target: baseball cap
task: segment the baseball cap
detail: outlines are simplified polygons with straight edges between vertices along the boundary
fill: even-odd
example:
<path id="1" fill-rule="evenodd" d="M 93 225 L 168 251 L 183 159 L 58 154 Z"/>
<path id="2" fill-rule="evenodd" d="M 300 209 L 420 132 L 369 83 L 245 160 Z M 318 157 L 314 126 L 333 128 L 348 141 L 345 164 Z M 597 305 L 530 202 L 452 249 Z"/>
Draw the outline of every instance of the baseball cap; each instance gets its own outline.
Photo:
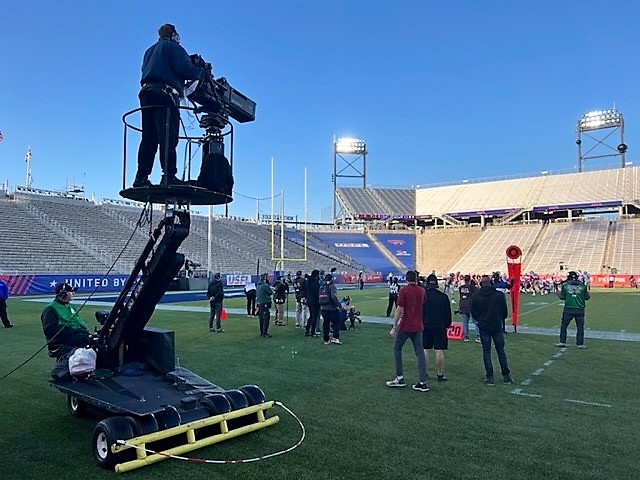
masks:
<path id="1" fill-rule="evenodd" d="M 62 293 L 74 292 L 78 289 L 71 286 L 71 285 L 65 282 L 56 285 L 55 290 L 56 295 L 60 295 Z"/>

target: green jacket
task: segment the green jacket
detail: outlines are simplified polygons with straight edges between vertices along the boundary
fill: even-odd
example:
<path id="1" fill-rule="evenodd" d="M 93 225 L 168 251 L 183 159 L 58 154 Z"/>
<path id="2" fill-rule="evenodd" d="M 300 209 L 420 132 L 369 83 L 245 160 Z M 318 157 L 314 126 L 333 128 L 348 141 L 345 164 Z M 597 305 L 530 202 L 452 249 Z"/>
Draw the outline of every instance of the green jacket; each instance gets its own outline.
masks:
<path id="1" fill-rule="evenodd" d="M 564 283 L 559 293 L 559 298 L 565 301 L 565 310 L 584 310 L 586 301 L 590 299 L 590 295 L 586 287 L 581 281 L 569 280 Z"/>
<path id="2" fill-rule="evenodd" d="M 268 282 L 263 281 L 257 285 L 256 294 L 256 300 L 258 304 L 265 304 L 271 302 L 272 289 Z"/>

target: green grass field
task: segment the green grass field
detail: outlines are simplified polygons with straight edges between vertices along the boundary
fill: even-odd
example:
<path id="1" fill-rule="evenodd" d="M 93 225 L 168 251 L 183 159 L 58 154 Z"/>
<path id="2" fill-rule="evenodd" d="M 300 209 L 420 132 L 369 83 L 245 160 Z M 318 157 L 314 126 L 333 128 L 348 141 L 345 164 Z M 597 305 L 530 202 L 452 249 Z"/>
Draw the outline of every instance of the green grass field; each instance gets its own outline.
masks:
<path id="1" fill-rule="evenodd" d="M 475 343 L 450 342 L 445 365 L 448 383 L 430 382 L 430 393 L 388 388 L 383 383 L 393 376 L 392 342 L 387 324 L 361 323 L 355 331 L 343 332 L 343 346 L 325 346 L 319 338 L 305 338 L 290 318 L 288 327 L 271 327 L 272 339 L 258 338 L 257 319 L 231 313 L 224 323 L 225 334 L 208 334 L 207 313 L 157 311 L 149 325 L 175 330 L 179 364 L 228 389 L 252 382 L 263 388 L 268 399 L 280 401 L 297 414 L 306 427 L 306 439 L 299 448 L 285 455 L 257 463 L 216 465 L 169 460 L 125 474 L 125 478 L 229 479 L 425 479 L 637 479 L 640 381 L 640 342 L 592 339 L 593 331 L 640 333 L 640 294 L 630 290 L 594 290 L 587 309 L 587 349 L 556 349 L 557 335 L 508 334 L 506 350 L 516 385 L 484 386 L 481 347 Z M 96 419 L 74 419 L 67 413 L 65 396 L 47 384 L 52 361 L 44 350 L 31 361 L 0 382 L 0 479 L 113 478 L 117 474 L 98 468 L 92 459 L 91 436 Z M 276 426 L 190 453 L 195 457 L 220 460 L 256 457 L 287 448 L 298 440 L 301 432 L 295 420 L 277 406 L 269 412 L 282 418 Z M 44 305 L 12 297 L 8 310 L 16 328 L 0 330 L 0 377 L 21 363 L 44 344 L 38 316 Z M 562 306 L 555 296 L 522 296 L 520 325 L 558 329 Z M 386 291 L 383 287 L 348 292 L 363 315 L 382 315 L 386 306 Z M 415 381 L 416 363 L 409 343 L 405 348 L 405 374 L 409 382 Z M 242 308 L 241 298 L 224 301 L 227 308 Z M 95 307 L 86 306 L 82 314 L 92 324 Z M 430 357 L 430 377 L 435 375 Z M 570 329 L 569 346 L 575 341 Z M 202 301 L 188 305 L 207 306 Z"/>

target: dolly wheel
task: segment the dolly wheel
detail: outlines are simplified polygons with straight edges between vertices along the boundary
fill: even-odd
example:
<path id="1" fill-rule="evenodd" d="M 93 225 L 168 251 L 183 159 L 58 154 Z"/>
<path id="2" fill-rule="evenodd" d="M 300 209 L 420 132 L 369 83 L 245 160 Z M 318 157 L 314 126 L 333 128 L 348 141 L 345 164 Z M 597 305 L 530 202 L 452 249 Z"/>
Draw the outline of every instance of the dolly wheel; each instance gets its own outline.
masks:
<path id="1" fill-rule="evenodd" d="M 134 434 L 132 427 L 125 417 L 109 417 L 99 422 L 94 429 L 93 434 L 93 451 L 96 462 L 99 466 L 105 469 L 112 469 L 117 464 L 135 458 L 135 451 L 131 449 L 115 454 L 111 452 L 111 446 L 118 440 L 127 440 L 133 438 Z"/>
<path id="2" fill-rule="evenodd" d="M 85 417 L 87 413 L 87 404 L 83 401 L 77 398 L 76 396 L 69 394 L 67 398 L 67 405 L 69 413 L 74 417 Z"/>

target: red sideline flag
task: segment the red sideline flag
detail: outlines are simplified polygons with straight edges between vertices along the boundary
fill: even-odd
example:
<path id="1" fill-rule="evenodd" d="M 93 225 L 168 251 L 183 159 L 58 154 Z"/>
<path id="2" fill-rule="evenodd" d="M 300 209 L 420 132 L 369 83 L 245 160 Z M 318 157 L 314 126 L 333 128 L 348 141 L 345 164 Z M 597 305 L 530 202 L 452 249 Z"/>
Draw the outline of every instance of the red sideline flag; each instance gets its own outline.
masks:
<path id="1" fill-rule="evenodd" d="M 506 249 L 508 273 L 510 284 L 510 293 L 512 305 L 512 323 L 515 332 L 517 329 L 519 306 L 520 287 L 521 265 L 522 250 L 516 245 L 511 245 Z"/>

